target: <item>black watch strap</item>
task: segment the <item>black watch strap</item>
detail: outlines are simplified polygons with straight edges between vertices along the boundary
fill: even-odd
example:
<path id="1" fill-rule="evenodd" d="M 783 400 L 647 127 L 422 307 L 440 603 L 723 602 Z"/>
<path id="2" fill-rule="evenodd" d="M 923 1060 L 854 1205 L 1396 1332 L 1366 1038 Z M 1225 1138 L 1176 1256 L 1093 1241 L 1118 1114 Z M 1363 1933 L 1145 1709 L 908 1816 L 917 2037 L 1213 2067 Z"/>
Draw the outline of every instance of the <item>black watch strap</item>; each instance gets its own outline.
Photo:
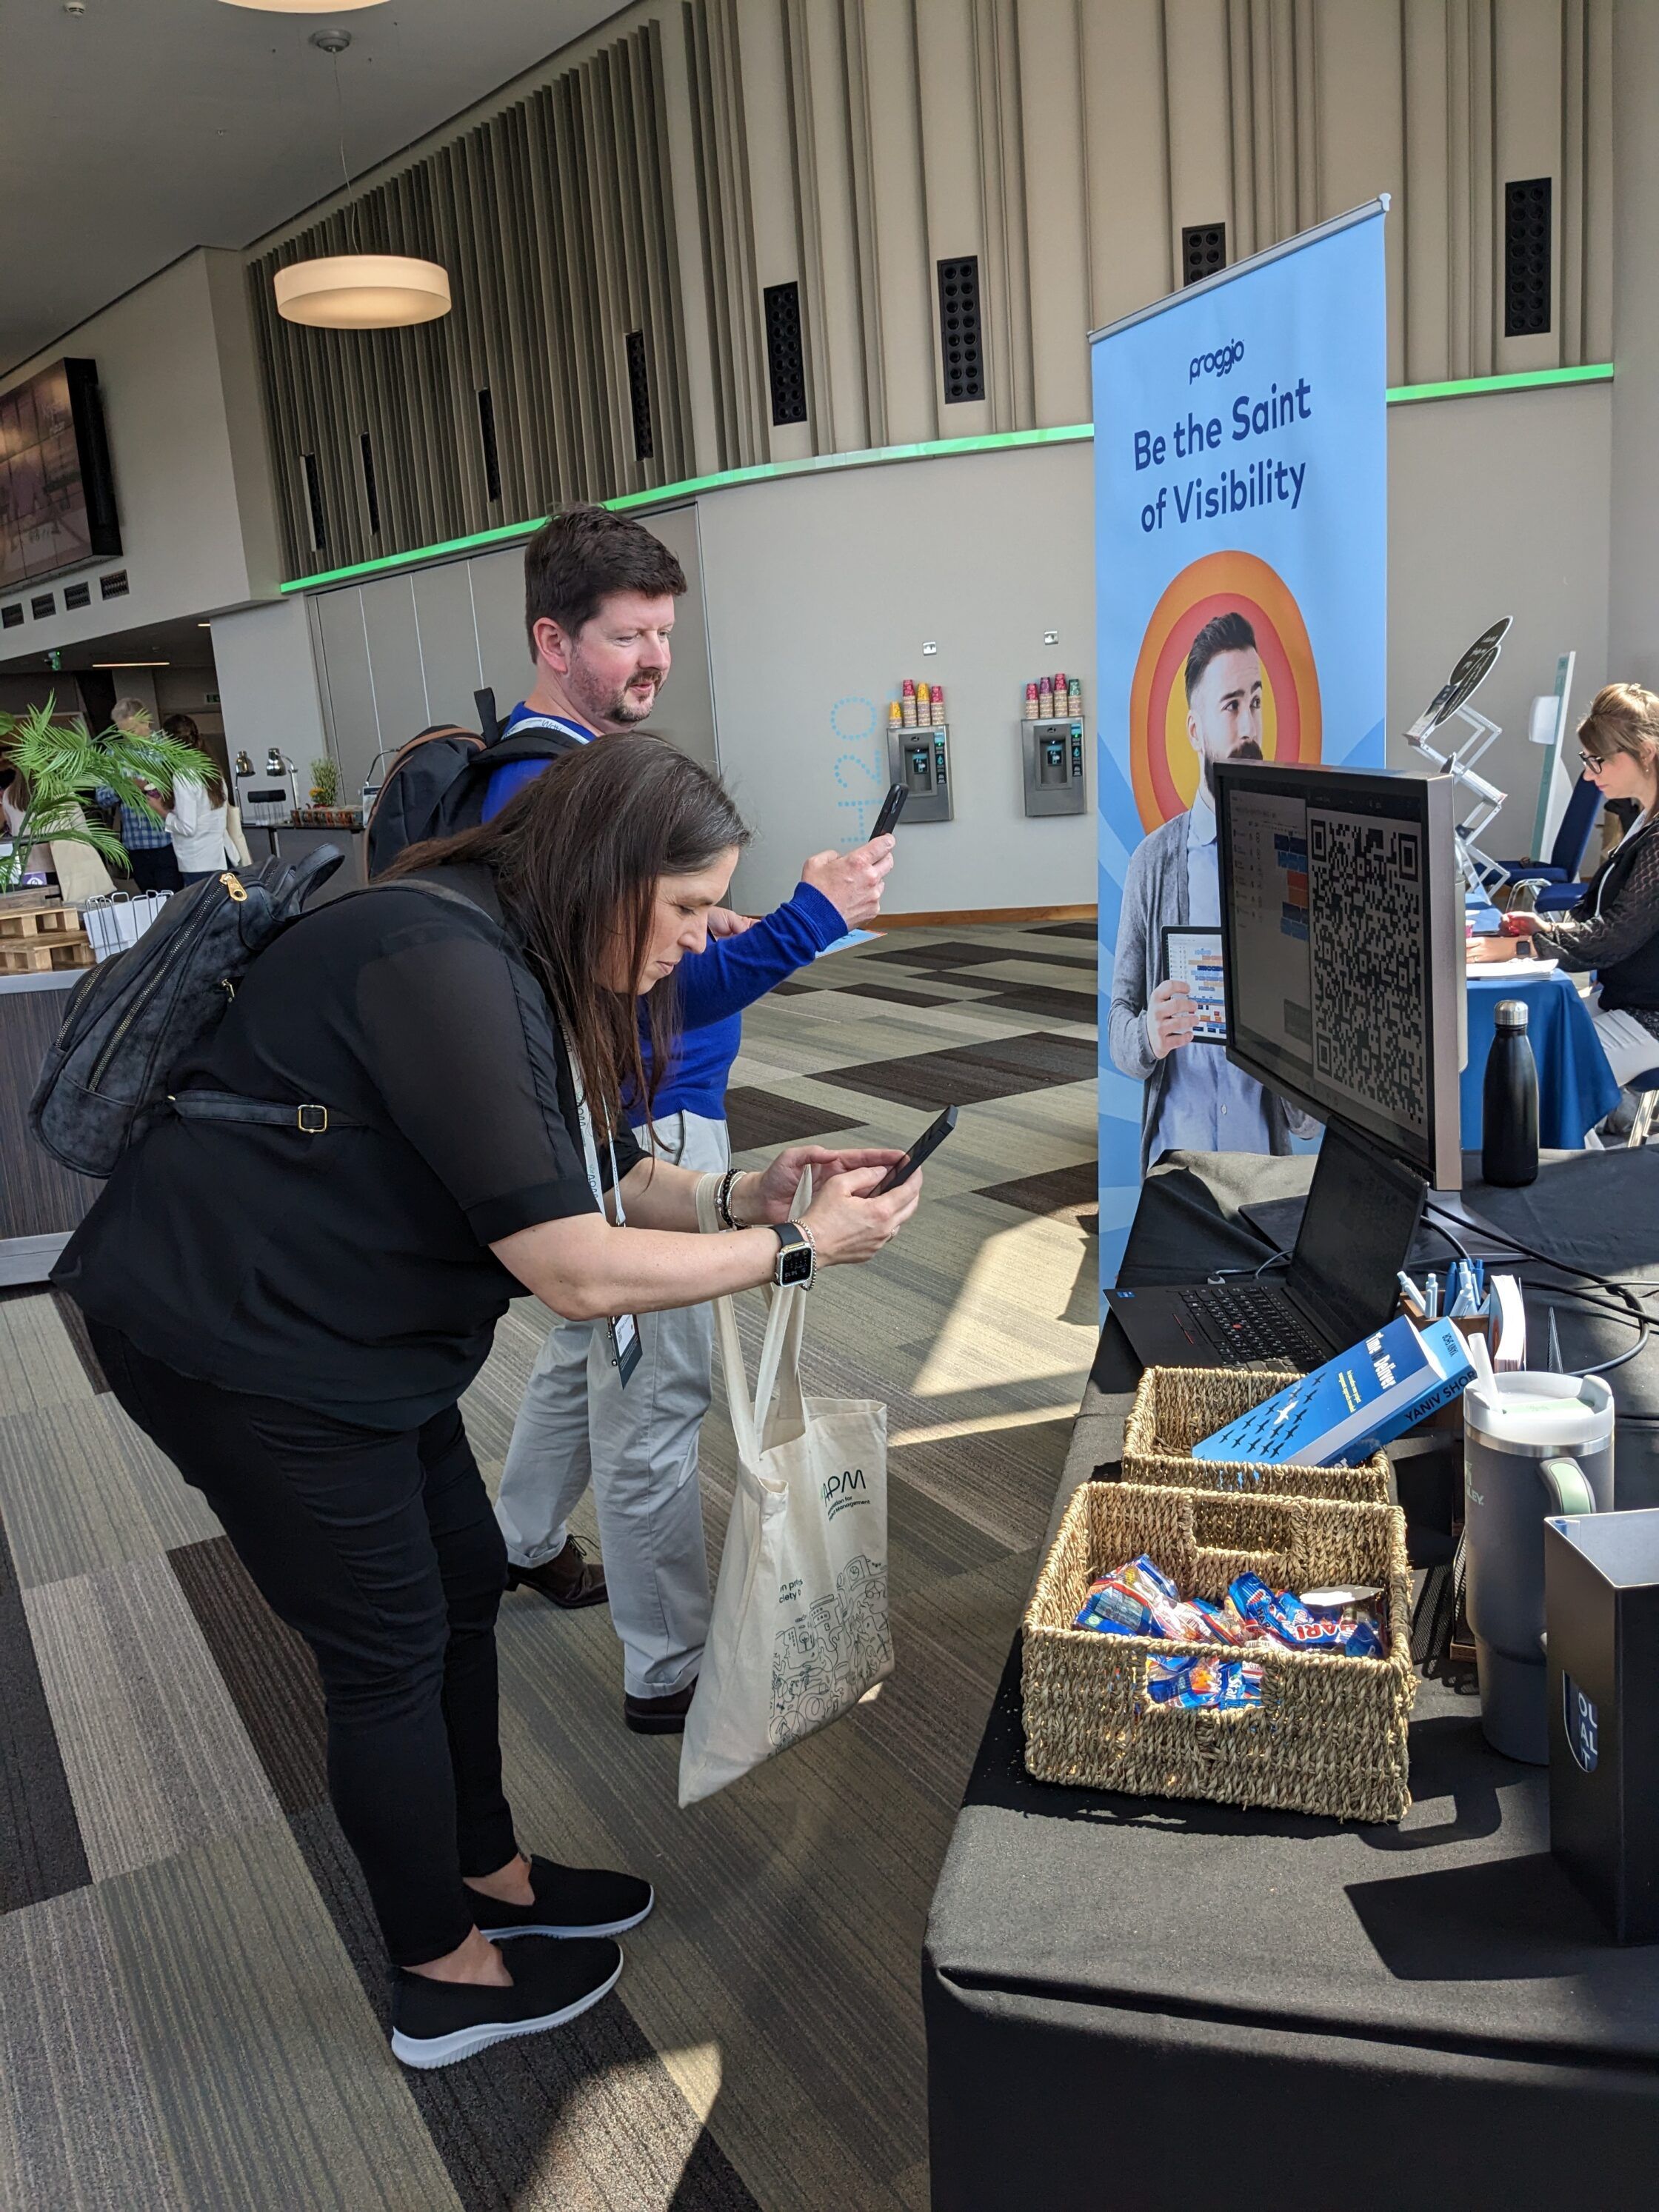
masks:
<path id="1" fill-rule="evenodd" d="M 815 1279 L 816 1253 L 811 1237 L 793 1222 L 769 1224 L 780 1245 L 773 1276 L 774 1284 L 781 1288 L 797 1285 L 809 1288 Z M 805 1264 L 795 1255 L 805 1255 Z"/>

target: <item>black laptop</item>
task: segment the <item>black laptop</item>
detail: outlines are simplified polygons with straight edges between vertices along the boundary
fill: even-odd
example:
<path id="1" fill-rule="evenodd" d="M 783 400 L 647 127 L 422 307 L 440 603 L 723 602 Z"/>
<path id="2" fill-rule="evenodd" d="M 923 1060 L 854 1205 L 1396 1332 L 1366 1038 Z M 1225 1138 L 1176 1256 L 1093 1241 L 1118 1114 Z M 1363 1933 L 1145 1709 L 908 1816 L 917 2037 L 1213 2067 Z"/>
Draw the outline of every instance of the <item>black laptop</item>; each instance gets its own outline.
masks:
<path id="1" fill-rule="evenodd" d="M 1250 1279 L 1109 1291 L 1106 1300 L 1144 1366 L 1279 1365 L 1307 1370 L 1346 1350 L 1391 1318 L 1399 1304 L 1398 1273 L 1407 1263 L 1427 1194 L 1422 1178 L 1381 1152 L 1356 1132 L 1334 1119 L 1326 1127 L 1288 1271 L 1279 1282 Z"/>

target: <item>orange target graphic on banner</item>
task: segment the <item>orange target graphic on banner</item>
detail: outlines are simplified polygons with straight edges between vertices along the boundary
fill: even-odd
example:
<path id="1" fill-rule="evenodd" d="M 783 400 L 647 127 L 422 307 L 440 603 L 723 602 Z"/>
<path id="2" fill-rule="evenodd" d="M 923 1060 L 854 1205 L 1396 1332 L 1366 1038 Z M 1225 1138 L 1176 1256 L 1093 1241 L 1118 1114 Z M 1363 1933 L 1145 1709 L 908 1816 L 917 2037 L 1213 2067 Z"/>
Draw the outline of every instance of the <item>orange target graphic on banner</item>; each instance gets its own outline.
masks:
<path id="1" fill-rule="evenodd" d="M 1188 735 L 1184 663 L 1199 630 L 1217 615 L 1237 611 L 1248 620 L 1255 634 L 1262 673 L 1262 752 L 1267 760 L 1316 762 L 1321 757 L 1321 708 L 1316 671 L 1307 630 L 1295 599 L 1277 573 L 1264 560 L 1243 551 L 1224 550 L 1205 556 L 1182 571 L 1164 591 L 1145 633 L 1132 684 L 1129 736 L 1133 787 L 1143 828 L 1149 831 L 1191 807 L 1198 787 L 1199 760 Z"/>

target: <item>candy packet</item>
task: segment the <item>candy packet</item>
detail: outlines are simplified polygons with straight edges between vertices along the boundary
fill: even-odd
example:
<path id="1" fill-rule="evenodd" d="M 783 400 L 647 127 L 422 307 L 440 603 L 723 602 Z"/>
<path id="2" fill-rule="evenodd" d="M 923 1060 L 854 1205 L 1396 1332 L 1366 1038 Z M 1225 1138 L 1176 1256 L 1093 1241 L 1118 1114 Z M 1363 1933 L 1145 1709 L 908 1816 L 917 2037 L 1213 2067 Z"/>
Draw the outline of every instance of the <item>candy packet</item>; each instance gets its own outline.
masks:
<path id="1" fill-rule="evenodd" d="M 1228 1709 L 1259 1703 L 1261 1692 L 1261 1666 L 1245 1661 L 1204 1654 L 1176 1657 L 1154 1657 L 1149 1662 L 1146 1685 L 1152 1701 L 1191 1709 Z"/>

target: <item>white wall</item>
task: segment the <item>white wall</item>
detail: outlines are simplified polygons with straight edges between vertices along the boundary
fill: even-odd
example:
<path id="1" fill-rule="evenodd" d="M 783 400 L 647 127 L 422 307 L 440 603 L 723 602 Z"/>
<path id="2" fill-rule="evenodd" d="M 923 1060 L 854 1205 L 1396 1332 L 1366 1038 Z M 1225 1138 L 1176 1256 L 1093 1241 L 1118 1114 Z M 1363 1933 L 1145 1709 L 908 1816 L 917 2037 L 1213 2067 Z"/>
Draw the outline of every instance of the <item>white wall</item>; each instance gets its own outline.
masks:
<path id="1" fill-rule="evenodd" d="M 303 771 L 328 751 L 305 605 L 296 598 L 288 598 L 219 617 L 213 624 L 213 641 L 225 744 L 231 759 L 243 748 L 258 759 L 275 744 Z"/>
<path id="2" fill-rule="evenodd" d="M 906 676 L 944 684 L 955 786 L 955 820 L 904 829 L 888 904 L 902 914 L 1093 903 L 1096 878 L 1092 773 L 1088 810 L 1079 817 L 1028 821 L 1023 814 L 1019 728 L 1025 682 L 1045 670 L 1081 673 L 1090 740 L 1095 726 L 1090 444 L 993 452 L 766 482 L 703 495 L 699 507 L 720 769 L 757 835 L 737 881 L 744 904 L 763 908 L 788 895 L 806 854 L 866 835 L 889 781 L 884 745 L 888 706 Z"/>
<path id="3" fill-rule="evenodd" d="M 0 634 L 0 653 L 19 656 L 234 605 L 274 590 L 278 575 L 275 513 L 265 464 L 240 256 L 199 250 L 169 267 L 0 381 L 0 389 L 9 388 L 64 355 L 93 358 L 97 365 L 124 552 L 15 594 L 27 610 L 23 626 Z M 89 606 L 65 613 L 62 591 L 77 574 L 95 580 Z M 97 574 L 118 568 L 127 572 L 129 593 L 105 602 L 95 585 Z M 27 617 L 31 597 L 52 591 L 58 611 L 44 623 Z"/>
<path id="4" fill-rule="evenodd" d="M 706 493 L 695 504 L 641 517 L 675 547 L 690 580 L 659 726 L 704 759 L 714 756 L 757 834 L 735 894 L 757 909 L 786 897 L 807 854 L 863 835 L 886 786 L 886 706 L 907 674 L 945 684 L 957 809 L 953 823 L 907 827 L 889 905 L 896 915 L 1087 905 L 1095 896 L 1092 446 L 1082 441 L 774 479 Z M 1504 729 L 1482 768 L 1511 798 L 1489 842 L 1507 856 L 1525 852 L 1534 820 L 1540 757 L 1525 741 L 1531 698 L 1552 686 L 1558 653 L 1576 649 L 1578 708 L 1607 676 L 1610 386 L 1596 383 L 1421 403 L 1390 410 L 1389 726 L 1400 730 L 1437 690 L 1464 646 L 1500 613 L 1515 623 L 1479 702 Z M 348 790 L 359 784 L 375 751 L 441 718 L 470 722 L 481 672 L 505 708 L 528 678 L 522 630 L 522 548 L 517 547 L 311 596 L 322 710 Z M 319 687 L 298 646 L 305 622 L 294 599 L 213 625 L 230 744 L 245 726 L 301 758 L 285 729 L 316 729 Z M 1029 820 L 1023 812 L 1018 728 L 1025 680 L 1054 667 L 1082 676 L 1091 761 L 1090 811 L 1079 817 Z M 283 643 L 255 657 L 252 690 L 227 642 L 243 632 Z M 1393 740 L 1392 765 L 1416 757 Z"/>
<path id="5" fill-rule="evenodd" d="M 763 906 L 787 893 L 799 858 L 861 822 L 842 802 L 875 794 L 874 747 L 843 742 L 908 675 L 937 672 L 945 686 L 957 784 L 957 820 L 904 831 L 889 905 L 895 913 L 970 910 L 1091 902 L 1095 882 L 1092 770 L 1090 814 L 1079 819 L 1026 820 L 1021 810 L 1015 726 L 1025 678 L 1052 666 L 1082 674 L 1091 738 L 1099 703 L 1093 687 L 1092 446 L 1083 443 L 947 459 L 733 488 L 699 501 L 722 771 L 758 833 L 738 879 L 745 902 Z M 1534 820 L 1540 757 L 1525 740 L 1531 698 L 1552 687 L 1558 653 L 1577 650 L 1574 696 L 1581 708 L 1607 674 L 1610 386 L 1595 383 L 1428 402 L 1389 410 L 1389 725 L 1400 730 L 1435 691 L 1465 646 L 1500 613 L 1515 617 L 1501 659 L 1478 702 L 1505 731 L 1482 767 L 1511 799 L 1492 837 L 1505 854 L 1526 852 Z M 1389 763 L 1407 766 L 1415 757 L 1396 739 Z M 938 639 L 939 656 L 922 660 L 922 639 Z"/>
<path id="6" fill-rule="evenodd" d="M 1474 703 L 1504 729 L 1479 769 L 1510 798 L 1484 842 L 1495 857 L 1526 857 L 1534 818 L 1542 755 L 1526 740 L 1531 698 L 1552 689 L 1558 653 L 1577 650 L 1571 708 L 1574 726 L 1597 688 L 1615 672 L 1608 654 L 1610 447 L 1613 386 L 1606 383 L 1523 391 L 1398 406 L 1389 410 L 1389 728 L 1401 731 L 1427 703 L 1467 645 L 1503 613 L 1515 617 L 1498 663 Z M 1417 757 L 1397 738 L 1389 746 L 1390 766 L 1410 766 Z"/>
<path id="7" fill-rule="evenodd" d="M 1614 124 L 1618 156 L 1613 205 L 1614 252 L 1619 279 L 1614 302 L 1614 355 L 1618 373 L 1613 388 L 1611 594 L 1611 635 L 1620 677 L 1659 690 L 1659 262 L 1655 254 L 1656 226 L 1659 226 L 1659 135 L 1653 128 L 1655 88 L 1659 82 L 1659 9 L 1649 0 L 1617 0 L 1614 11 Z"/>

